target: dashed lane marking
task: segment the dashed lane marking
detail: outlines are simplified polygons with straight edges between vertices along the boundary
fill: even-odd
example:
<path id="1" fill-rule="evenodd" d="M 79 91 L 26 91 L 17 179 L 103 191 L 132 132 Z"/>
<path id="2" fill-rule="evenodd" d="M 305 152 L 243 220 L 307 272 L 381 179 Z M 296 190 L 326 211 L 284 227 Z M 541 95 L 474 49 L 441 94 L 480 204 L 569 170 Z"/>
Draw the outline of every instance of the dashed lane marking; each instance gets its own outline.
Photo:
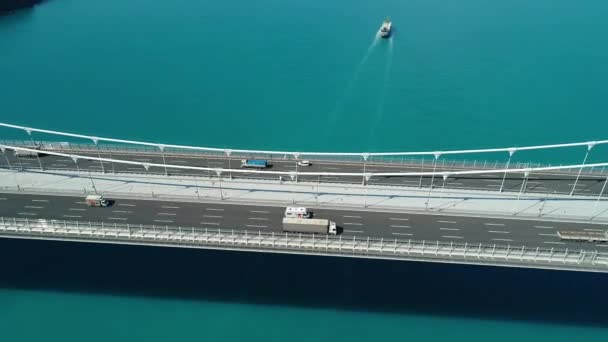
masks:
<path id="1" fill-rule="evenodd" d="M 562 242 L 558 242 L 546 241 L 542 243 L 549 244 L 554 244 L 563 245 L 566 243 Z"/>
<path id="2" fill-rule="evenodd" d="M 442 238 L 453 239 L 463 239 L 463 237 L 459 236 L 451 236 L 447 235 L 449 236 L 442 236 Z"/>
<path id="3" fill-rule="evenodd" d="M 406 225 L 390 225 L 390 227 L 397 228 L 411 228 L 410 226 Z"/>
<path id="4" fill-rule="evenodd" d="M 246 227 L 259 228 L 268 228 L 268 226 L 264 225 L 246 225 Z"/>
<path id="5" fill-rule="evenodd" d="M 392 235 L 407 236 L 411 236 L 414 234 L 408 233 L 392 233 Z"/>
<path id="6" fill-rule="evenodd" d="M 21 212 L 17 214 L 22 215 L 35 216 L 39 214 L 35 213 L 29 213 L 25 212 Z"/>
<path id="7" fill-rule="evenodd" d="M 113 210 L 111 211 L 114 213 L 133 213 L 130 211 L 114 210 Z"/>
<path id="8" fill-rule="evenodd" d="M 80 218 L 83 216 L 75 215 L 62 215 L 62 217 L 71 218 Z"/>
<path id="9" fill-rule="evenodd" d="M 543 229 L 554 229 L 554 227 L 550 226 L 533 226 L 534 228 Z"/>
<path id="10" fill-rule="evenodd" d="M 127 218 L 122 218 L 112 217 L 108 217 L 109 220 L 127 220 Z"/>
<path id="11" fill-rule="evenodd" d="M 584 229 L 584 231 L 599 232 L 604 232 L 604 230 L 598 229 Z"/>
<path id="12" fill-rule="evenodd" d="M 363 233 L 363 231 L 357 230 L 346 230 L 345 228 L 344 232 L 353 233 Z"/>
<path id="13" fill-rule="evenodd" d="M 344 218 L 361 218 L 361 216 L 355 216 L 347 215 L 343 215 Z"/>
<path id="14" fill-rule="evenodd" d="M 67 210 L 72 211 L 85 211 L 88 209 L 80 208 L 70 208 Z"/>
<path id="15" fill-rule="evenodd" d="M 45 207 L 35 206 L 25 206 L 25 208 L 36 209 L 42 209 Z"/>
<path id="16" fill-rule="evenodd" d="M 137 205 L 131 204 L 124 204 L 122 203 L 117 205 L 119 206 L 134 207 Z"/>
<path id="17" fill-rule="evenodd" d="M 540 233 L 537 235 L 541 236 L 545 236 L 558 237 L 558 235 L 556 234 L 546 234 Z"/>
<path id="18" fill-rule="evenodd" d="M 7 198 L 0 198 L 0 200 L 7 200 Z"/>
<path id="19" fill-rule="evenodd" d="M 35 202 L 49 202 L 49 200 L 43 200 L 33 199 L 30 201 Z"/>
<path id="20" fill-rule="evenodd" d="M 181 207 L 171 206 L 161 206 L 161 208 L 170 209 L 178 209 Z"/>
<path id="21" fill-rule="evenodd" d="M 154 222 L 168 223 L 172 223 L 174 221 L 168 220 L 154 220 Z"/>
<path id="22" fill-rule="evenodd" d="M 461 229 L 457 228 L 447 228 L 441 227 L 438 229 L 442 230 L 453 231 L 458 231 Z"/>
<path id="23" fill-rule="evenodd" d="M 484 225 L 491 226 L 505 226 L 505 224 L 501 223 L 484 223 Z"/>
<path id="24" fill-rule="evenodd" d="M 389 218 L 389 220 L 402 221 L 409 221 L 409 218 Z"/>
<path id="25" fill-rule="evenodd" d="M 202 225 L 219 225 L 219 223 L 215 222 L 201 222 Z"/>
<path id="26" fill-rule="evenodd" d="M 204 210 L 215 211 L 224 211 L 224 209 L 220 208 L 207 208 Z"/>
<path id="27" fill-rule="evenodd" d="M 490 240 L 495 241 L 510 242 L 512 242 L 515 240 L 510 239 L 494 238 Z"/>
<path id="28" fill-rule="evenodd" d="M 511 232 L 505 231 L 488 231 L 488 233 L 503 234 L 508 234 Z"/>
<path id="29" fill-rule="evenodd" d="M 354 223 L 346 222 L 342 224 L 347 225 L 353 225 L 360 226 L 363 224 L 361 223 Z"/>
<path id="30" fill-rule="evenodd" d="M 203 217 L 212 218 L 221 218 L 224 216 L 216 215 L 203 215 Z"/>
<path id="31" fill-rule="evenodd" d="M 247 218 L 250 220 L 262 220 L 266 221 L 269 219 L 267 218 L 253 217 L 251 218 Z"/>
<path id="32" fill-rule="evenodd" d="M 443 223 L 454 224 L 458 222 L 454 221 L 436 221 L 439 223 Z"/>
<path id="33" fill-rule="evenodd" d="M 267 214 L 271 212 L 267 211 L 253 210 L 252 210 L 249 212 L 254 213 L 258 213 Z"/>
<path id="34" fill-rule="evenodd" d="M 176 216 L 176 213 L 157 213 L 157 215 L 173 216 Z"/>

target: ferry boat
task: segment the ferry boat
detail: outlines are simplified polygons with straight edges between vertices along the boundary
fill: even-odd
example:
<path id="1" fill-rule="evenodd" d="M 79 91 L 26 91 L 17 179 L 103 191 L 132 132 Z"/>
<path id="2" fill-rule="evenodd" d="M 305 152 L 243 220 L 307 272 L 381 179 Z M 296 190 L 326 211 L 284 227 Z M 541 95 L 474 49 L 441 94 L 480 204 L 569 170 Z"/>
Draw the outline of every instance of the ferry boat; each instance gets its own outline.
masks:
<path id="1" fill-rule="evenodd" d="M 389 18 L 386 18 L 382 24 L 382 25 L 379 32 L 379 36 L 383 38 L 388 38 L 391 34 L 391 28 L 392 24 Z"/>

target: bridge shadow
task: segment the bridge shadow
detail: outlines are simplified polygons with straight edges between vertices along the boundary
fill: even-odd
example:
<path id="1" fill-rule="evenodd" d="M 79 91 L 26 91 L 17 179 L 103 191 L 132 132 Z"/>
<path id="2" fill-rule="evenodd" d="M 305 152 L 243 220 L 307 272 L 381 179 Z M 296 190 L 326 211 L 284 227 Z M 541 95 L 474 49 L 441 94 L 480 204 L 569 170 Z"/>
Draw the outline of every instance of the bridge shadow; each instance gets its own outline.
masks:
<path id="1" fill-rule="evenodd" d="M 154 186 L 170 186 L 183 189 L 188 188 L 192 189 L 197 188 L 211 190 L 219 190 L 219 181 L 215 180 L 216 186 L 207 186 L 203 184 L 197 184 L 193 180 L 183 179 L 178 182 L 161 182 L 151 179 L 143 181 L 136 180 L 118 179 L 114 177 L 107 177 L 103 175 L 91 175 L 90 177 L 94 180 L 120 181 L 124 184 L 140 184 Z M 506 198 L 504 196 L 488 196 L 493 194 L 491 193 L 480 196 L 473 196 L 470 194 L 450 194 L 440 193 L 440 188 L 435 187 L 430 196 L 431 199 L 465 199 L 470 200 L 478 198 L 486 200 L 511 201 L 516 194 L 512 192 L 510 197 Z M 229 181 L 225 179 L 221 182 L 223 190 L 230 190 L 247 192 L 252 193 L 259 192 L 267 193 L 301 195 L 310 195 L 316 193 L 313 191 L 295 190 L 267 189 L 259 190 L 236 186 Z M 390 196 L 392 198 L 413 198 L 426 200 L 429 195 L 425 193 L 406 195 L 384 194 L 367 194 L 343 192 L 332 192 L 324 189 L 317 195 L 348 196 L 365 196 L 371 199 L 375 198 L 382 199 Z M 36 174 L 49 174 L 72 178 L 77 178 L 80 176 L 51 171 L 39 171 L 32 169 L 24 172 Z M 526 200 L 545 200 L 547 195 L 542 193 L 526 193 Z M 588 199 L 582 198 L 564 198 L 551 198 L 551 201 L 558 202 L 565 202 L 588 201 Z M 166 197 L 169 201 L 172 196 L 166 196 L 157 193 L 159 199 Z M 449 189 L 444 192 L 457 192 L 462 189 Z M 242 182 L 246 179 L 235 179 L 234 182 Z M 89 178 L 89 175 L 83 173 L 82 178 Z M 332 184 L 323 184 L 324 187 L 332 186 Z M 103 194 L 104 190 L 102 186 L 99 190 Z M 124 174 L 125 177 L 137 175 L 132 175 Z M 289 183 L 283 183 L 286 185 L 296 185 Z M 114 189 L 110 191 L 118 191 L 120 190 Z M 229 197 L 229 199 L 238 197 Z M 179 190 L 171 190 L 174 192 Z"/>
<path id="2" fill-rule="evenodd" d="M 460 317 L 495 320 L 508 320 L 598 326 L 608 326 L 606 289 L 608 285 L 608 274 L 601 274 L 503 268 L 376 260 L 218 251 L 192 250 L 187 249 L 0 239 L 0 258 L 5 261 L 0 279 L 0 288 L 8 288 L 94 294 L 225 302 L 339 310 Z"/>

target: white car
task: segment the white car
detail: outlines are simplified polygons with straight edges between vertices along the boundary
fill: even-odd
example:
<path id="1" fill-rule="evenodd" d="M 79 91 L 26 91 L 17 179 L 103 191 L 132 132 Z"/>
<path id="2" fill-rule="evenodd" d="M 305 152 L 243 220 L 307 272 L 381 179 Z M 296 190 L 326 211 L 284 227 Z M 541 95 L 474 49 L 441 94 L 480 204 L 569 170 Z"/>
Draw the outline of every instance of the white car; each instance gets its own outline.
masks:
<path id="1" fill-rule="evenodd" d="M 298 166 L 310 166 L 313 164 L 310 161 L 306 160 L 301 160 L 303 161 L 298 161 Z"/>

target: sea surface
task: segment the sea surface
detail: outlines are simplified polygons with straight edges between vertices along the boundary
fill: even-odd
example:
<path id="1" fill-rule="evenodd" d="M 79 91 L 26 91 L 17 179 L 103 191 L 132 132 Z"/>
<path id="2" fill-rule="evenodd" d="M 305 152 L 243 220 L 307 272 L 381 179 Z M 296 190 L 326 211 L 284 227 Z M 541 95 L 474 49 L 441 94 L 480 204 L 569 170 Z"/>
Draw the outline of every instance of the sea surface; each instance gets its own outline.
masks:
<path id="1" fill-rule="evenodd" d="M 407 151 L 517 146 L 608 139 L 607 91 L 608 69 L 608 2 L 601 0 L 495 0 L 229 0 L 47 0 L 35 8 L 0 17 L 0 122 L 110 137 L 219 147 L 321 151 Z M 0 240 L 0 314 L 1 341 L 99 341 L 132 340 L 164 341 L 172 339 L 207 340 L 321 341 L 338 340 L 510 341 L 515 340 L 608 341 L 608 277 L 600 275 L 357 260 L 69 244 Z M 556 163 L 581 162 L 585 147 L 556 152 L 516 155 L 523 160 Z M 376 32 L 386 15 L 392 18 L 395 30 L 391 40 L 376 39 Z M 595 147 L 588 161 L 608 161 L 608 148 Z M 0 138 L 24 138 L 24 134 L 2 129 Z"/>

